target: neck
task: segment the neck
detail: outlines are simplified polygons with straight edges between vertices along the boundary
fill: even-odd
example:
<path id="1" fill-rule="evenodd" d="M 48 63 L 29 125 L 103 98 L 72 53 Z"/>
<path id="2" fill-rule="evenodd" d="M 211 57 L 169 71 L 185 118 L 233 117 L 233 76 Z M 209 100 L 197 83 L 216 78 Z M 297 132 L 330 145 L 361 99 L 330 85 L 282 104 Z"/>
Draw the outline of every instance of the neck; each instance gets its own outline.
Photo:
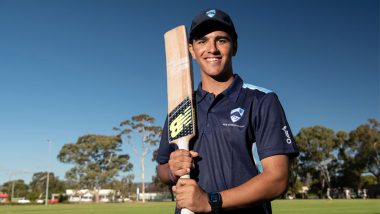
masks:
<path id="1" fill-rule="evenodd" d="M 233 73 L 228 74 L 230 75 L 226 75 L 223 77 L 213 77 L 205 75 L 203 75 L 201 76 L 202 84 L 202 89 L 207 92 L 212 93 L 216 96 L 218 95 L 228 88 L 233 81 L 234 79 Z"/>

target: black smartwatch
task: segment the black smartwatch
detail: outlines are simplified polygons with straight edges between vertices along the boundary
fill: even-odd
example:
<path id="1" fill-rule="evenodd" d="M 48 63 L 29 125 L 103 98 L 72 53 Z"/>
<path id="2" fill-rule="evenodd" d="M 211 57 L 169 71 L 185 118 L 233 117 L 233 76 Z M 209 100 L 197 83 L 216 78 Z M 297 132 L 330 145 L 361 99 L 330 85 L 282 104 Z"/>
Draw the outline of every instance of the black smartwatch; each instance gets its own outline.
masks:
<path id="1" fill-rule="evenodd" d="M 210 192 L 212 193 L 208 193 L 209 203 L 211 207 L 211 210 L 213 214 L 217 214 L 221 211 L 222 205 L 222 198 L 220 193 L 218 192 Z"/>

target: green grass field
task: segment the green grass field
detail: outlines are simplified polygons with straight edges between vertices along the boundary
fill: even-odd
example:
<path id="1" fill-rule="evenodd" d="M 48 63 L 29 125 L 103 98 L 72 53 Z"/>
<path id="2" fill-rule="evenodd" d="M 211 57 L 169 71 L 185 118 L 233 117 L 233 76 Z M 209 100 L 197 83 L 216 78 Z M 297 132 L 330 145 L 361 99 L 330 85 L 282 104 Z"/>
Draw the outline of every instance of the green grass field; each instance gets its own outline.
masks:
<path id="1" fill-rule="evenodd" d="M 278 214 L 380 214 L 380 199 L 358 199 L 352 200 L 340 199 L 335 199 L 333 200 L 277 200 L 272 203 L 273 213 Z"/>
<path id="2" fill-rule="evenodd" d="M 144 204 L 140 203 L 106 204 L 63 204 L 49 205 L 46 207 L 43 205 L 28 205 L 12 206 L 8 205 L 0 206 L 0 214 L 154 214 L 173 213 L 174 203 L 172 202 L 148 202 Z M 356 200 L 277 200 L 272 203 L 274 214 L 380 214 L 380 199 L 358 199 Z"/>

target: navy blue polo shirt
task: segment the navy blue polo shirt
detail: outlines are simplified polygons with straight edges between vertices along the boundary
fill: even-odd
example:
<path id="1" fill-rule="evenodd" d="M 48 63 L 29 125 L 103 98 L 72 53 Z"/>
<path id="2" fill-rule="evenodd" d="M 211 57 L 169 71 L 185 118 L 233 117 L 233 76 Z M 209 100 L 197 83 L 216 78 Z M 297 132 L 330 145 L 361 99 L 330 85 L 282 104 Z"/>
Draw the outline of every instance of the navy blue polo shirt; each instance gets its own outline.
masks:
<path id="1" fill-rule="evenodd" d="M 201 83 L 195 93 L 196 110 L 197 120 L 197 134 L 190 143 L 190 149 L 199 153 L 199 157 L 195 161 L 195 169 L 191 171 L 191 178 L 197 180 L 199 186 L 207 192 L 221 191 L 238 186 L 259 174 L 252 151 L 254 143 L 260 160 L 273 155 L 284 154 L 294 157 L 298 155 L 298 150 L 292 134 L 283 109 L 276 94 L 268 90 L 245 83 L 238 75 L 234 75 L 234 82 L 224 92 L 216 96 L 201 89 Z M 170 153 L 175 150 L 176 146 L 168 143 L 167 120 L 165 124 L 159 148 L 158 161 L 162 165 L 169 161 Z M 269 204 L 264 204 L 249 208 L 240 213 L 256 211 L 254 213 L 271 213 Z"/>

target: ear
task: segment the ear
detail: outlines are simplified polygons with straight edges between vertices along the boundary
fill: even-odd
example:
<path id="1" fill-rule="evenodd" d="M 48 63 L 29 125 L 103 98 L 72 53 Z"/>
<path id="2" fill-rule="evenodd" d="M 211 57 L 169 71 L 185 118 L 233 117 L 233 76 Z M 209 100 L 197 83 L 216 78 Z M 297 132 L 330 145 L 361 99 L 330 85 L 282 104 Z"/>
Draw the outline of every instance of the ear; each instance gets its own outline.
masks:
<path id="1" fill-rule="evenodd" d="M 192 56 L 193 59 L 195 59 L 195 56 L 192 43 L 189 43 L 188 47 L 189 51 Z"/>
<path id="2" fill-rule="evenodd" d="M 233 44 L 233 48 L 234 48 L 233 52 L 233 56 L 235 56 L 237 53 L 238 48 L 238 44 L 237 39 Z"/>

